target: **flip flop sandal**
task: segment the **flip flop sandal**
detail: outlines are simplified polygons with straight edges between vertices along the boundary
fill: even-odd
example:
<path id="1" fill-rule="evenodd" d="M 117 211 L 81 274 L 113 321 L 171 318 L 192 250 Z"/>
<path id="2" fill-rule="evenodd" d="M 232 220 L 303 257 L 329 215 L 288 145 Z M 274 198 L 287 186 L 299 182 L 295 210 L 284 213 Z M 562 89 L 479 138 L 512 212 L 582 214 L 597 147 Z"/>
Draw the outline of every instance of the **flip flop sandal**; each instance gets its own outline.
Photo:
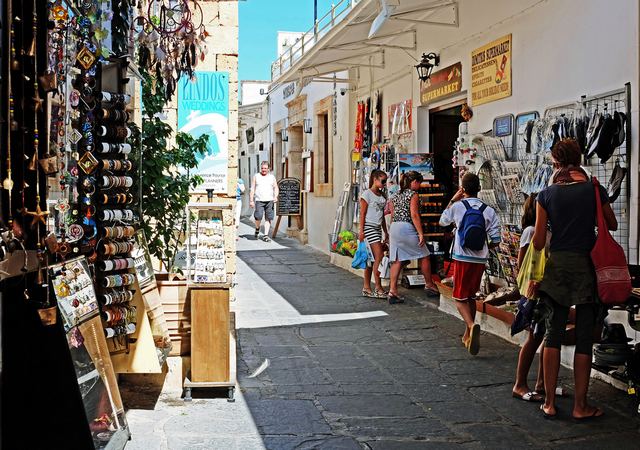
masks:
<path id="1" fill-rule="evenodd" d="M 266 242 L 270 242 L 272 240 L 267 236 L 266 235 L 261 238 L 262 240 L 262 241 Z"/>
<path id="2" fill-rule="evenodd" d="M 428 297 L 436 297 L 440 295 L 439 291 L 437 289 L 429 287 L 425 287 L 424 290 Z"/>
<path id="3" fill-rule="evenodd" d="M 555 395 L 559 397 L 563 397 L 563 396 L 567 395 L 563 387 L 556 387 L 555 391 Z M 539 390 L 535 390 L 535 392 L 543 396 L 547 395 L 546 394 L 545 390 L 543 389 Z"/>
<path id="4" fill-rule="evenodd" d="M 480 325 L 474 324 L 471 330 L 470 337 L 468 341 L 468 350 L 470 354 L 474 356 L 478 354 L 480 346 Z"/>
<path id="5" fill-rule="evenodd" d="M 388 296 L 388 292 L 383 291 L 376 289 L 373 292 L 373 297 L 378 298 L 387 298 Z"/>
<path id="6" fill-rule="evenodd" d="M 363 297 L 372 298 L 376 298 L 372 292 L 364 289 L 362 289 L 362 295 Z"/>
<path id="7" fill-rule="evenodd" d="M 556 419 L 558 414 L 556 408 L 556 414 L 549 414 L 544 411 L 544 404 L 540 405 L 540 409 L 543 415 L 543 418 L 547 420 L 554 420 Z"/>
<path id="8" fill-rule="evenodd" d="M 603 417 L 605 415 L 603 411 L 601 409 L 597 408 L 596 408 L 592 414 L 587 416 L 578 418 L 579 417 L 572 416 L 572 420 L 577 423 L 582 423 Z"/>
<path id="9" fill-rule="evenodd" d="M 389 294 L 387 298 L 388 298 L 388 300 L 389 304 L 393 304 L 404 303 L 405 301 L 406 300 L 402 297 L 396 296 L 398 295 Z"/>
<path id="10" fill-rule="evenodd" d="M 513 398 L 514 398 L 528 402 L 530 402 L 539 403 L 544 402 L 544 396 L 543 396 L 539 393 L 535 391 L 531 391 L 521 395 L 515 392 L 512 393 Z"/>

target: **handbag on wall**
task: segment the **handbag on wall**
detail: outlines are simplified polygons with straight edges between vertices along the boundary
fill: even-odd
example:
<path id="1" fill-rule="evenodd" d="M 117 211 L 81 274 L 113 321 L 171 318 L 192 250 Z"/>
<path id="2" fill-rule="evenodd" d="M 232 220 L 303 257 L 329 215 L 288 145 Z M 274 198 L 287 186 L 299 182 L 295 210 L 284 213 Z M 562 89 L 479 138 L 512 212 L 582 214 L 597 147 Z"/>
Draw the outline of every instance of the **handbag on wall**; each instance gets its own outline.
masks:
<path id="1" fill-rule="evenodd" d="M 596 200 L 596 218 L 598 231 L 596 242 L 591 252 L 591 259 L 595 269 L 598 295 L 604 305 L 615 305 L 624 303 L 631 293 L 632 288 L 630 275 L 624 250 L 613 238 L 610 233 L 603 213 L 598 180 L 592 177 Z"/>

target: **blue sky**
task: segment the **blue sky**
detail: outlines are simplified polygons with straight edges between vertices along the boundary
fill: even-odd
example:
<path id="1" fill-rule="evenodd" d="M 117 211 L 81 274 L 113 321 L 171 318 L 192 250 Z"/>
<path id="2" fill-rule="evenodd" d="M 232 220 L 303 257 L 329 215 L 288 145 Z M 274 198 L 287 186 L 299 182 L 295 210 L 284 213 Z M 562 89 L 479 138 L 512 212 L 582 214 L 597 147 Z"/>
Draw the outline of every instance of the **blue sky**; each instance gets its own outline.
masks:
<path id="1" fill-rule="evenodd" d="M 239 2 L 239 80 L 270 80 L 270 65 L 276 59 L 277 31 L 308 31 L 313 25 L 314 0 L 247 0 Z M 332 2 L 337 4 L 339 0 L 318 0 L 318 17 L 320 18 L 329 12 Z"/>

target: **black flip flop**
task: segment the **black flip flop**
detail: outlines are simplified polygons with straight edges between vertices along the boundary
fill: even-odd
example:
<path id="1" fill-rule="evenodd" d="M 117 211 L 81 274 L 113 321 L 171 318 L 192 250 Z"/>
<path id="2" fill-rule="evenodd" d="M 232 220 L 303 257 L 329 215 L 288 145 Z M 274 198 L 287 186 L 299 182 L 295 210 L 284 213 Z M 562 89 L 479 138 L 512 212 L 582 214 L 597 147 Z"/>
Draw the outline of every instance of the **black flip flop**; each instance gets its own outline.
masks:
<path id="1" fill-rule="evenodd" d="M 405 301 L 406 300 L 402 297 L 396 296 L 398 295 L 389 294 L 388 297 L 388 302 L 389 304 L 393 304 L 404 303 Z"/>
<path id="2" fill-rule="evenodd" d="M 555 420 L 557 417 L 558 413 L 556 407 L 556 414 L 549 414 L 544 411 L 544 405 L 540 405 L 540 409 L 543 415 L 543 418 L 547 420 Z"/>

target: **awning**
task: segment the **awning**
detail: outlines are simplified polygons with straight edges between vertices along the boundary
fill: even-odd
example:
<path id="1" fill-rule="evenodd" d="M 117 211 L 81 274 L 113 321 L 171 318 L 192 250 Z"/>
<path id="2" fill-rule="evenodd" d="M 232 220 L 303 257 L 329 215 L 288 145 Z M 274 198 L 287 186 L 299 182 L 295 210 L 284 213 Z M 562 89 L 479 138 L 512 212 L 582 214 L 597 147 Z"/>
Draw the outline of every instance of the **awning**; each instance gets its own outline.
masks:
<path id="1" fill-rule="evenodd" d="M 272 84 L 279 84 L 342 71 L 355 67 L 369 67 L 384 68 L 385 60 L 384 53 L 386 49 L 397 49 L 413 52 L 417 51 L 416 30 L 417 25 L 458 26 L 458 0 L 386 0 L 391 7 L 388 18 L 383 21 L 372 38 L 368 38 L 372 24 L 382 9 L 382 0 L 361 0 L 357 2 L 341 0 L 331 12 L 318 21 L 316 28 L 309 31 L 272 65 Z"/>

